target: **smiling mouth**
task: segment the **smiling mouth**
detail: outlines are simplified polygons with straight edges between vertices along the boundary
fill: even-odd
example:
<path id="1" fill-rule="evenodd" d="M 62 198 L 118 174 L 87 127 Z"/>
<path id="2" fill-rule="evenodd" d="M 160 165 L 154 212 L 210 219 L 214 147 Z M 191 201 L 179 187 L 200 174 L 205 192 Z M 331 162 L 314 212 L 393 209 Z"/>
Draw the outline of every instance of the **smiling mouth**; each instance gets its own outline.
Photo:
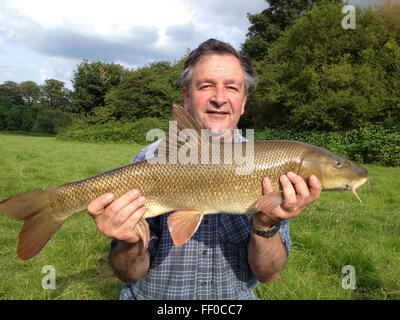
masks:
<path id="1" fill-rule="evenodd" d="M 222 117 L 230 114 L 228 112 L 214 111 L 207 111 L 207 115 L 208 114 L 212 116 Z"/>

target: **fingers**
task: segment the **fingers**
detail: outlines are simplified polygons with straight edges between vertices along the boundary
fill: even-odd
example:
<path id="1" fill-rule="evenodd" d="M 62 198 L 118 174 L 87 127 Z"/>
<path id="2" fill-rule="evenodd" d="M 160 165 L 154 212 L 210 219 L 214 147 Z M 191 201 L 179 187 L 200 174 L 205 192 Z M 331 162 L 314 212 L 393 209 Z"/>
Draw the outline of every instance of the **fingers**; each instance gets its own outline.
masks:
<path id="1" fill-rule="evenodd" d="M 94 217 L 99 215 L 103 213 L 105 208 L 106 207 L 111 203 L 115 196 L 111 193 L 107 193 L 97 198 L 90 202 L 87 209 L 90 214 Z"/>
<path id="2" fill-rule="evenodd" d="M 105 214 L 112 224 L 114 228 L 119 228 L 130 216 L 133 213 L 140 207 L 144 204 L 144 198 L 140 196 L 139 191 L 135 189 L 125 194 L 116 200 L 111 203 L 105 212 Z"/>
<path id="3" fill-rule="evenodd" d="M 125 207 L 123 207 L 118 211 L 116 211 L 112 217 L 112 224 L 113 224 L 115 228 L 119 228 L 133 216 L 135 216 L 133 220 L 137 222 L 145 212 L 145 209 L 143 205 L 145 201 L 145 197 L 139 197 L 138 199 L 134 198 L 132 202 L 128 203 Z M 144 209 L 143 214 L 138 214 L 138 209 Z M 132 227 L 132 223 L 130 226 Z M 134 223 L 133 226 L 135 225 Z"/>
<path id="4" fill-rule="evenodd" d="M 138 222 L 144 215 L 146 211 L 144 206 L 145 200 L 144 196 L 140 196 L 140 191 L 135 189 L 128 192 L 119 198 L 115 200 L 113 194 L 105 194 L 92 201 L 88 206 L 88 211 L 93 217 L 97 227 L 100 232 L 109 237 L 124 241 L 130 243 L 135 243 L 139 241 L 139 237 L 135 231 L 135 228 Z"/>
<path id="5" fill-rule="evenodd" d="M 288 219 L 298 215 L 312 202 L 319 198 L 322 186 L 318 179 L 312 175 L 309 179 L 310 188 L 301 176 L 289 171 L 286 175 L 282 175 L 279 180 L 281 184 L 283 196 L 284 200 L 282 204 L 274 209 L 269 213 L 267 213 L 270 218 L 275 219 Z M 273 191 L 272 185 L 270 179 L 264 178 L 262 183 L 263 187 L 263 194 L 269 193 Z"/>
<path id="6" fill-rule="evenodd" d="M 288 174 L 280 177 L 280 181 L 282 186 L 284 197 L 284 202 L 282 206 L 285 211 L 291 212 L 296 211 L 297 208 L 303 208 L 309 204 L 310 193 L 307 185 L 302 177 L 292 172 L 288 172 Z"/>
<path id="7" fill-rule="evenodd" d="M 274 191 L 273 188 L 271 180 L 267 177 L 265 177 L 262 182 L 263 192 L 263 194 L 270 193 L 268 192 L 272 192 Z"/>
<path id="8" fill-rule="evenodd" d="M 135 243 L 139 241 L 139 236 L 135 229 L 138 224 L 139 220 L 143 217 L 146 211 L 145 207 L 143 206 L 135 210 L 134 214 L 131 214 L 127 220 L 123 223 L 121 224 L 119 228 L 114 230 L 113 235 L 114 238 L 122 240 L 128 243 Z M 141 239 L 145 242 L 146 242 L 146 239 Z M 144 235 L 145 237 L 148 235 Z"/>
<path id="9" fill-rule="evenodd" d="M 296 195 L 295 190 L 292 184 L 287 175 L 282 175 L 280 178 L 280 183 L 281 183 L 284 200 L 283 204 L 281 206 L 284 211 L 286 211 L 290 212 L 294 210 L 296 206 Z"/>
<path id="10" fill-rule="evenodd" d="M 311 175 L 308 181 L 310 187 L 309 192 L 310 190 L 310 197 L 312 201 L 310 202 L 312 202 L 319 198 L 320 194 L 322 190 L 322 185 L 321 183 L 316 176 L 312 175 Z"/>
<path id="11" fill-rule="evenodd" d="M 132 201 L 139 197 L 139 190 L 135 189 L 128 192 L 110 204 L 109 209 L 111 212 L 115 213 L 120 211 Z"/>

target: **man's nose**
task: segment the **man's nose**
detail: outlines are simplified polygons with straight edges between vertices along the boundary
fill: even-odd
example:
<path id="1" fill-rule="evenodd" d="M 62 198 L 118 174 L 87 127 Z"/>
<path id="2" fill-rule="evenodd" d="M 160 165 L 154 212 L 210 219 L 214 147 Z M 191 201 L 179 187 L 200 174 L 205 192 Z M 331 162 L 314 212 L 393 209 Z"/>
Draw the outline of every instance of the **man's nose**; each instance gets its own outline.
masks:
<path id="1" fill-rule="evenodd" d="M 225 88 L 222 86 L 216 86 L 213 96 L 211 97 L 211 101 L 218 107 L 222 106 L 226 101 L 227 100 L 225 92 Z"/>

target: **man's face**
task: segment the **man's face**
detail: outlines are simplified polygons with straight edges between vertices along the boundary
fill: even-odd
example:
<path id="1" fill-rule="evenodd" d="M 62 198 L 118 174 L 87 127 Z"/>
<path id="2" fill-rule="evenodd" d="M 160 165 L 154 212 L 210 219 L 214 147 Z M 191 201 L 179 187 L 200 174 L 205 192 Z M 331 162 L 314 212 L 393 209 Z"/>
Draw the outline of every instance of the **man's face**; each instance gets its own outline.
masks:
<path id="1" fill-rule="evenodd" d="M 231 55 L 208 55 L 197 62 L 192 71 L 192 79 L 189 90 L 183 89 L 182 93 L 184 100 L 185 109 L 191 113 L 203 128 L 220 131 L 227 129 L 233 131 L 237 124 L 241 115 L 243 114 L 247 97 L 245 93 L 244 73 L 239 60 L 235 57 Z"/>

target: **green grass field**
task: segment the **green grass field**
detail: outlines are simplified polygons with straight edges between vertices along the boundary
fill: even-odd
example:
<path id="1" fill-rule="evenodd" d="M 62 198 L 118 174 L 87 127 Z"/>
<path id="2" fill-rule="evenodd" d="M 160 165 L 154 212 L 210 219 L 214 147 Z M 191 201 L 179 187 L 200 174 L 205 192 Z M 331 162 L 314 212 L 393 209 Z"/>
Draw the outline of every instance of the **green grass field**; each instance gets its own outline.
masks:
<path id="1" fill-rule="evenodd" d="M 263 299 L 400 299 L 400 168 L 386 168 L 368 165 L 368 169 L 375 184 L 373 191 L 366 185 L 360 188 L 358 192 L 364 203 L 363 207 L 350 192 L 327 192 L 322 194 L 321 198 L 299 216 L 291 220 L 292 251 L 285 269 L 278 280 L 268 285 L 261 285 L 256 288 L 256 295 Z M 110 240 L 98 232 L 90 216 L 85 212 L 71 217 L 36 257 L 27 261 L 20 260 L 15 252 L 22 223 L 0 216 L 0 299 L 118 299 L 121 284 L 107 264 Z M 110 144 L 106 145 L 59 141 L 51 137 L 32 137 L 0 134 L 0 199 L 13 194 L 25 192 L 41 187 L 61 184 L 83 178 L 130 162 L 141 146 Z M 56 289 L 42 289 L 42 280 L 46 275 L 41 269 L 48 265 L 54 266 L 56 273 Z M 342 280 L 349 272 L 342 273 L 342 268 L 347 265 L 353 266 L 355 271 L 355 289 L 343 289 Z"/>

